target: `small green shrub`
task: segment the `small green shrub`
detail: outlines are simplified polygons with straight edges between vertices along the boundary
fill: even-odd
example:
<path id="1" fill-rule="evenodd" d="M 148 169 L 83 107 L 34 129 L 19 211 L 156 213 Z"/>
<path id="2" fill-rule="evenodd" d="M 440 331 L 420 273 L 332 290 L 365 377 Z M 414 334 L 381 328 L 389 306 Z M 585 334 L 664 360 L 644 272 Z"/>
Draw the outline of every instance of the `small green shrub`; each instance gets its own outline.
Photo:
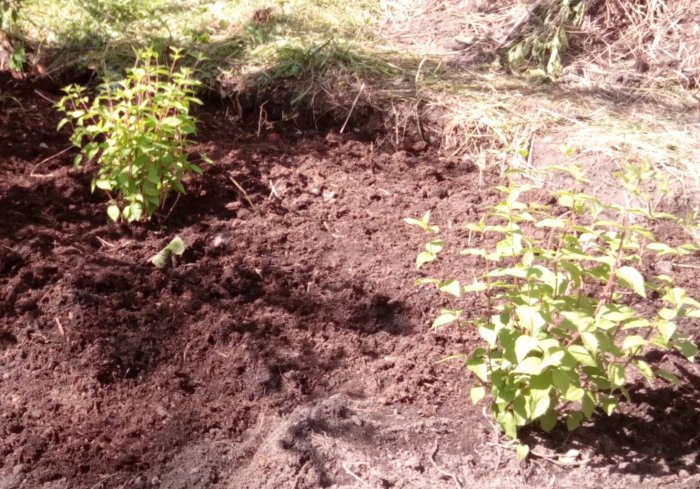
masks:
<path id="1" fill-rule="evenodd" d="M 443 310 L 433 323 L 433 329 L 453 323 L 475 328 L 485 343 L 462 357 L 478 384 L 470 390 L 474 404 L 489 396 L 495 419 L 510 438 L 517 438 L 518 428 L 538 421 L 542 429 L 549 432 L 564 413 L 570 431 L 600 408 L 610 415 L 629 394 L 625 386 L 630 368 L 634 367 L 650 381 L 657 376 L 674 383 L 679 380 L 670 372 L 645 362 L 643 354 L 648 348 L 675 349 L 691 361 L 699 348 L 676 327 L 682 318 L 700 318 L 700 303 L 692 298 L 667 275 L 643 276 L 644 263 L 652 257 L 689 255 L 698 251 L 695 245 L 670 246 L 657 240 L 650 226 L 660 220 L 671 220 L 682 226 L 689 223 L 672 215 L 656 212 L 642 189 L 656 177 L 651 169 L 628 166 L 619 177 L 630 196 L 647 204 L 639 207 L 603 204 L 600 200 L 576 190 L 551 191 L 552 205 L 529 200 L 531 187 L 522 183 L 496 187 L 506 198 L 488 210 L 477 223 L 467 225 L 470 243 L 474 235 L 497 238 L 494 248 L 468 247 L 460 255 L 476 256 L 487 271 L 466 287 L 454 279 L 421 278 L 417 284 L 435 284 L 439 290 L 458 298 L 467 293 L 481 293 L 486 311 L 482 318 L 462 309 Z M 417 268 L 435 260 L 446 245 L 441 239 L 432 239 L 417 257 Z M 421 219 L 405 219 L 430 234 L 439 232 L 426 215 Z M 578 168 L 560 169 L 568 171 L 579 183 L 585 180 Z M 528 451 L 517 451 L 522 458 Z"/>
<path id="2" fill-rule="evenodd" d="M 71 123 L 73 130 L 71 142 L 82 150 L 75 160 L 76 167 L 84 161 L 97 161 L 100 167 L 97 176 L 92 183 L 92 189 L 99 188 L 109 193 L 111 200 L 107 213 L 112 220 L 136 221 L 150 217 L 164 202 L 170 192 L 184 193 L 183 179 L 188 172 L 201 173 L 200 167 L 188 161 L 188 151 L 193 144 L 189 137 L 196 132 L 196 121 L 190 113 L 191 104 L 202 104 L 194 94 L 200 83 L 193 78 L 191 68 L 177 67 L 182 54 L 174 49 L 170 66 L 159 65 L 156 52 L 150 49 L 137 53 L 137 65 L 128 71 L 125 78 L 115 83 L 105 81 L 91 102 L 83 87 L 72 85 L 63 90 L 67 93 L 56 106 L 67 116 L 59 122 L 59 128 Z M 202 160 L 211 161 L 202 155 Z"/>

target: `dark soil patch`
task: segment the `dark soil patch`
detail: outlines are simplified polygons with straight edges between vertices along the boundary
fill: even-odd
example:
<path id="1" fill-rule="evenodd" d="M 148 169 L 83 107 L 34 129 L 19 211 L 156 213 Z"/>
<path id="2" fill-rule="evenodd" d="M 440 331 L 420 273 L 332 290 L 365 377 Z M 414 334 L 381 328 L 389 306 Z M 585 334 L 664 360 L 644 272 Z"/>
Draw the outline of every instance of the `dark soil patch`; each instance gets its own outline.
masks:
<path id="1" fill-rule="evenodd" d="M 68 147 L 67 137 L 54 131 L 58 116 L 33 87 L 4 81 L 0 113 L 0 488 L 295 488 L 340 487 L 434 488 L 478 485 L 482 487 L 698 487 L 700 365 L 684 365 L 671 356 L 687 383 L 681 388 L 634 386 L 633 401 L 612 418 L 600 417 L 571 436 L 561 431 L 546 439 L 533 432 L 532 439 L 540 451 L 577 449 L 589 465 L 564 468 L 539 458 L 519 466 L 479 409 L 468 405 L 466 372 L 456 363 L 437 364 L 441 357 L 471 348 L 472 334 L 448 329 L 434 334 L 426 326 L 444 300 L 428 289 L 413 289 L 415 255 L 424 238 L 401 222 L 401 217 L 421 215 L 427 208 L 444 227 L 469 220 L 497 197 L 462 163 L 443 160 L 428 151 L 418 155 L 382 152 L 370 142 L 291 131 L 255 135 L 220 112 L 202 113 L 201 146 L 217 163 L 187 185 L 189 190 L 167 220 L 128 227 L 107 223 L 103 196 L 89 193 L 90 169 L 72 169 L 72 150 L 46 160 Z M 160 271 L 146 260 L 177 234 L 189 246 L 181 262 Z M 677 269 L 677 279 L 697 297 L 700 288 L 691 269 Z M 452 259 L 429 270 L 436 275 L 456 273 Z M 244 187 L 253 208 L 231 180 Z"/>

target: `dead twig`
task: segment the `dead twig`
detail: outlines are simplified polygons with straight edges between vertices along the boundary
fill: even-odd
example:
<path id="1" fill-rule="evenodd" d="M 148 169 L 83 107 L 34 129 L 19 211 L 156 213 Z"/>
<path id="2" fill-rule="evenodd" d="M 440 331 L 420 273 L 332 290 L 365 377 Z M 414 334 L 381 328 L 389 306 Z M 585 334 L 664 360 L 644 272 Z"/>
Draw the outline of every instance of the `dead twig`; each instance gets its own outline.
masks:
<path id="1" fill-rule="evenodd" d="M 346 127 L 354 110 L 359 98 L 363 91 L 365 87 L 365 86 L 364 82 L 361 86 L 359 91 L 354 100 L 350 110 L 348 114 L 344 123 L 339 132 L 339 134 L 343 134 Z"/>
<path id="2" fill-rule="evenodd" d="M 364 487 L 369 487 L 369 483 L 364 480 L 361 478 L 356 474 L 344 463 L 341 464 L 341 465 L 345 472 L 361 483 Z"/>
<path id="3" fill-rule="evenodd" d="M 233 177 L 229 175 L 229 178 L 231 181 L 241 193 L 243 197 L 247 202 L 251 208 L 255 210 L 256 208 L 252 201 L 245 190 L 244 189 Z"/>
<path id="4" fill-rule="evenodd" d="M 59 332 L 62 337 L 65 337 L 65 332 L 63 327 L 58 317 L 56 317 L 54 318 L 58 328 Z"/>
<path id="5" fill-rule="evenodd" d="M 462 484 L 458 477 L 455 475 L 440 468 L 437 464 L 435 460 L 435 456 L 439 448 L 439 444 L 437 438 L 434 443 L 434 447 L 431 451 L 430 457 L 429 459 L 433 466 L 439 473 L 452 479 L 458 489 L 464 489 Z"/>
<path id="6" fill-rule="evenodd" d="M 43 175 L 39 174 L 35 174 L 35 171 L 41 166 L 56 158 L 57 157 L 62 155 L 72 149 L 74 145 L 72 145 L 48 157 L 41 161 L 32 168 L 30 174 L 31 177 L 46 177 L 53 176 L 53 174 Z"/>

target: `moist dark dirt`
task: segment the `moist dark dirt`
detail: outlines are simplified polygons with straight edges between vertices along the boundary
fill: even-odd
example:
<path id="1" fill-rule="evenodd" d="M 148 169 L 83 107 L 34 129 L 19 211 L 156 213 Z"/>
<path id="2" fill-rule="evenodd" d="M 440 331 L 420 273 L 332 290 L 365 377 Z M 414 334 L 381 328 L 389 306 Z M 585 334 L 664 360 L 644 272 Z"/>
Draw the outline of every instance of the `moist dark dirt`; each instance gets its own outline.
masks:
<path id="1" fill-rule="evenodd" d="M 386 151 L 359 127 L 360 140 L 287 126 L 256 133 L 215 107 L 202 111 L 198 148 L 216 161 L 201 176 L 187 182 L 188 194 L 150 223 L 127 226 L 107 222 L 104 195 L 88 191 L 94 168 L 73 169 L 67 134 L 55 132 L 58 116 L 50 104 L 59 94 L 23 81 L 1 80 L 0 111 L 0 488 L 344 488 L 553 487 L 698 487 L 700 483 L 700 367 L 667 355 L 662 361 L 685 381 L 682 386 L 632 384 L 632 401 L 611 418 L 602 414 L 570 436 L 562 426 L 546 437 L 535 431 L 524 435 L 538 455 L 521 464 L 481 410 L 468 402 L 469 375 L 457 362 L 438 363 L 446 355 L 470 350 L 477 340 L 471 332 L 448 329 L 433 333 L 427 328 L 439 308 L 451 305 L 433 291 L 415 288 L 415 257 L 425 238 L 400 220 L 430 210 L 453 244 L 462 238 L 455 225 L 473 220 L 499 196 L 488 186 L 499 181 L 494 174 L 482 186 L 473 168 L 441 158 L 429 148 L 414 153 Z M 147 260 L 178 234 L 188 246 L 183 257 L 158 271 Z M 461 261 L 449 257 L 425 270 L 436 276 L 472 276 Z M 700 291 L 693 267 L 695 256 L 672 273 L 696 298 Z M 685 329 L 697 337 L 698 327 L 690 324 Z"/>

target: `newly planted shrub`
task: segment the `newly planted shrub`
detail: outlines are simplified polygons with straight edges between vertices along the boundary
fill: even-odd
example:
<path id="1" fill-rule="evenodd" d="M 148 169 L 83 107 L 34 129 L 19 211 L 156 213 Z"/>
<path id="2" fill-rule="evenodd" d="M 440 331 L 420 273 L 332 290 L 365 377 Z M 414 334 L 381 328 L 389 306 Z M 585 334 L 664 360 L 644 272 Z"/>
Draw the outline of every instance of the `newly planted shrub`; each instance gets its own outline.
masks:
<path id="1" fill-rule="evenodd" d="M 435 329 L 453 323 L 477 329 L 484 345 L 462 356 L 476 383 L 470 391 L 474 404 L 489 396 L 494 416 L 508 437 L 517 438 L 518 428 L 536 422 L 547 432 L 553 428 L 562 414 L 570 431 L 600 408 L 610 415 L 622 400 L 630 397 L 625 384 L 633 367 L 650 381 L 657 376 L 673 383 L 679 380 L 670 372 L 648 363 L 643 354 L 650 348 L 678 351 L 691 361 L 699 348 L 678 328 L 679 322 L 700 317 L 700 303 L 692 298 L 666 274 L 644 276 L 648 260 L 693 254 L 698 248 L 690 244 L 674 246 L 658 241 L 653 231 L 656 222 L 670 220 L 680 227 L 690 223 L 669 214 L 656 212 L 642 189 L 656 175 L 648 168 L 627 167 L 619 177 L 630 197 L 627 205 L 611 205 L 576 190 L 555 191 L 535 202 L 531 186 L 513 183 L 497 187 L 505 199 L 488 210 L 478 222 L 467 225 L 470 244 L 460 255 L 477 256 L 484 272 L 467 286 L 454 279 L 421 278 L 419 284 L 435 284 L 439 290 L 457 297 L 473 293 L 482 294 L 482 314 L 456 308 L 442 311 L 432 324 Z M 418 269 L 436 259 L 446 243 L 434 238 L 417 257 Z M 405 220 L 433 235 L 440 231 L 425 217 Z M 483 242 L 495 236 L 494 247 L 470 246 L 476 234 Z M 556 169 L 568 171 L 579 183 L 585 180 L 579 169 Z M 636 207 L 628 204 L 634 201 L 647 203 Z"/>
<path id="2" fill-rule="evenodd" d="M 104 82 L 91 102 L 83 87 L 72 85 L 65 89 L 66 94 L 56 106 L 67 116 L 59 122 L 59 128 L 71 123 L 73 130 L 71 141 L 82 150 L 75 160 L 76 167 L 84 161 L 97 161 L 100 167 L 97 176 L 92 183 L 92 189 L 99 188 L 109 193 L 111 201 L 106 213 L 114 220 L 136 221 L 150 217 L 164 202 L 170 192 L 184 193 L 183 179 L 188 172 L 201 173 L 200 167 L 188 161 L 188 153 L 193 142 L 188 138 L 196 132 L 196 121 L 190 113 L 191 104 L 202 104 L 194 93 L 200 83 L 193 78 L 191 69 L 177 66 L 182 54 L 173 49 L 170 66 L 159 65 L 157 53 L 151 49 L 138 53 L 137 65 L 129 70 L 125 78 L 115 83 Z"/>

